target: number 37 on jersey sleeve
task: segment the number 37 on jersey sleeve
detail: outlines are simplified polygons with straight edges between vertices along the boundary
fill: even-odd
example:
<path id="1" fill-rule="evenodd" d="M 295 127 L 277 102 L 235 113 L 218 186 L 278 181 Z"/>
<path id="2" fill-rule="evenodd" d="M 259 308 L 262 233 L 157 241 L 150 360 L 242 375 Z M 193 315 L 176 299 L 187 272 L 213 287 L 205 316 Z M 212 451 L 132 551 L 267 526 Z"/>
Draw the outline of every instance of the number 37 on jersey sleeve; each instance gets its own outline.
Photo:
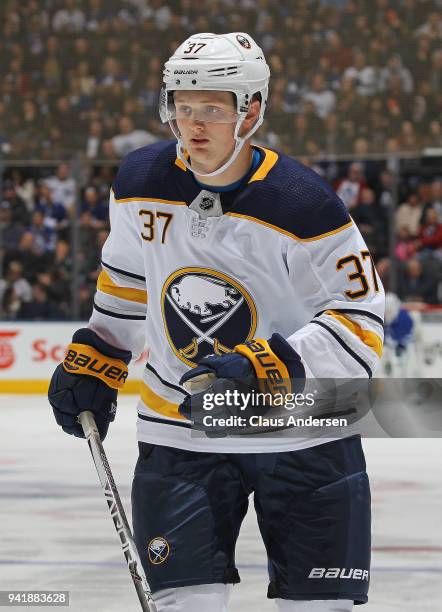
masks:
<path id="1" fill-rule="evenodd" d="M 350 299 L 358 299 L 366 296 L 372 288 L 377 294 L 379 291 L 379 286 L 376 274 L 374 263 L 368 250 L 361 250 L 358 255 L 353 253 L 338 259 L 336 266 L 337 271 L 346 269 L 349 283 L 352 287 L 344 291 L 345 295 Z M 368 276 L 363 265 L 367 260 L 370 264 L 370 271 Z"/>

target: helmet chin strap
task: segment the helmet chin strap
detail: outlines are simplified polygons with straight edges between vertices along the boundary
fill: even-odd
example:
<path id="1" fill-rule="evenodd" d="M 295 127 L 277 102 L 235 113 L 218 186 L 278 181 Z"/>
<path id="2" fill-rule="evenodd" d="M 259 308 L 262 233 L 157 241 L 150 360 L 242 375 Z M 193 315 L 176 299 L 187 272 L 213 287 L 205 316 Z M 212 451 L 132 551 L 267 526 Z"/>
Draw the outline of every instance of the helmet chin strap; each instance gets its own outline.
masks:
<path id="1" fill-rule="evenodd" d="M 185 166 L 189 170 L 201 177 L 210 177 L 218 175 L 225 171 L 237 158 L 244 144 L 246 139 L 250 137 L 258 128 L 262 122 L 262 118 L 259 118 L 248 134 L 242 137 L 239 136 L 239 131 L 245 116 L 238 119 L 235 129 L 234 137 L 235 139 L 235 146 L 231 155 L 223 165 L 210 173 L 203 173 L 194 169 L 186 158 L 184 152 L 184 144 L 179 131 L 174 129 L 173 122 L 169 122 L 171 128 L 177 139 L 177 143 L 176 148 L 177 152 L 177 156 Z"/>

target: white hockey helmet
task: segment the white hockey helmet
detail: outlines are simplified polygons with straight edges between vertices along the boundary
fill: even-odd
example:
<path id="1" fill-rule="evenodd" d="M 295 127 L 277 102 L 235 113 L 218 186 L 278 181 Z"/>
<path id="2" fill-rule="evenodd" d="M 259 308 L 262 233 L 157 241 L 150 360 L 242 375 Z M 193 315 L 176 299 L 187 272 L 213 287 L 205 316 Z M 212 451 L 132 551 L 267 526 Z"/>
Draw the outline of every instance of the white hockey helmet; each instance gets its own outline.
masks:
<path id="1" fill-rule="evenodd" d="M 244 143 L 258 128 L 262 124 L 267 100 L 270 71 L 261 49 L 248 34 L 239 32 L 223 34 L 203 33 L 193 35 L 182 44 L 165 64 L 163 75 L 163 86 L 160 97 L 160 117 L 163 122 L 168 122 L 177 140 L 177 155 L 187 168 L 193 170 L 186 158 L 182 139 L 177 125 L 174 111 L 173 92 L 177 90 L 194 90 L 227 91 L 232 92 L 236 98 L 237 114 L 232 121 L 236 123 L 234 134 L 235 142 L 234 150 L 227 162 L 213 172 L 205 174 L 199 173 L 200 176 L 213 176 L 221 173 L 236 159 Z M 243 121 L 249 109 L 254 94 L 260 94 L 261 107 L 259 117 L 249 132 L 241 137 L 239 132 Z"/>

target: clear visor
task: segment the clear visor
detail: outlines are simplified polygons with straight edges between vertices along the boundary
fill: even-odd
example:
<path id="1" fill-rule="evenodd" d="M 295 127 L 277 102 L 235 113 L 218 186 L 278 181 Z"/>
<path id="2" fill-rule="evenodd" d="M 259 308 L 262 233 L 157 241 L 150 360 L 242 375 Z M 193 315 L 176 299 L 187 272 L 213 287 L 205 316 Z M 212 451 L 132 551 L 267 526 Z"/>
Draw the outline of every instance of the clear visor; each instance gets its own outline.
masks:
<path id="1" fill-rule="evenodd" d="M 163 122 L 179 120 L 190 120 L 208 123 L 235 124 L 239 118 L 239 114 L 234 110 L 225 108 L 223 104 L 215 102 L 211 103 L 193 103 L 181 101 L 175 102 L 172 97 L 165 92 L 160 97 L 160 116 Z"/>

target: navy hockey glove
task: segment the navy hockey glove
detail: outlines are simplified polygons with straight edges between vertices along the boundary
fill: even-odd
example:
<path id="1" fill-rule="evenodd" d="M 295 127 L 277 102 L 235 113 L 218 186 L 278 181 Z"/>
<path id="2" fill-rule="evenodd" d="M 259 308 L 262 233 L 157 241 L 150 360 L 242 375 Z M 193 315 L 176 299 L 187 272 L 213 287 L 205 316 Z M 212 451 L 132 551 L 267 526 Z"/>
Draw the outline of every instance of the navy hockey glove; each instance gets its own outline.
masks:
<path id="1" fill-rule="evenodd" d="M 52 377 L 49 388 L 48 397 L 53 410 L 56 421 L 66 433 L 84 438 L 82 426 L 77 422 L 77 418 L 82 411 L 89 410 L 93 412 L 101 439 L 105 438 L 110 422 L 114 420 L 116 412 L 118 389 L 122 388 L 127 377 L 128 370 L 127 365 L 131 359 L 131 352 L 115 348 L 103 340 L 94 332 L 86 327 L 76 331 L 69 346 L 63 363 L 58 365 Z"/>
<path id="2" fill-rule="evenodd" d="M 219 356 L 211 355 L 201 359 L 198 366 L 183 375 L 179 384 L 189 383 L 195 378 L 204 375 L 210 375 L 216 377 L 213 384 L 205 391 L 192 395 L 188 395 L 179 407 L 180 414 L 195 421 L 196 413 L 200 414 L 204 409 L 204 400 L 207 393 L 213 394 L 222 392 L 221 388 L 233 390 L 236 388 L 239 392 L 245 393 L 253 391 L 275 394 L 279 393 L 283 395 L 294 391 L 301 392 L 304 386 L 305 376 L 305 371 L 300 357 L 287 341 L 278 333 L 274 333 L 269 341 L 261 339 L 256 339 L 244 344 L 237 345 L 232 353 Z M 225 405 L 216 410 L 227 416 L 244 414 L 240 406 L 234 407 Z"/>

